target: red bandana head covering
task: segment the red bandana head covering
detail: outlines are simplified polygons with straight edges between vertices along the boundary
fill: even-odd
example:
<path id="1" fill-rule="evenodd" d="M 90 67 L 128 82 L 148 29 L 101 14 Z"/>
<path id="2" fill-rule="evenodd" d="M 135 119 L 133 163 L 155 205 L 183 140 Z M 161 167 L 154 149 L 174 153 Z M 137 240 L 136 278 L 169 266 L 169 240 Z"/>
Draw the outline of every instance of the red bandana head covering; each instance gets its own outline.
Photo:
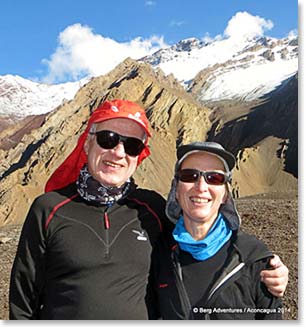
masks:
<path id="1" fill-rule="evenodd" d="M 93 123 L 99 123 L 110 119 L 121 118 L 126 118 L 134 121 L 140 125 L 144 130 L 147 136 L 144 149 L 138 157 L 137 165 L 139 165 L 142 161 L 144 159 L 150 155 L 150 151 L 147 145 L 148 139 L 151 135 L 149 131 L 149 124 L 144 109 L 135 103 L 124 100 L 114 100 L 112 101 L 106 101 L 92 113 L 85 131 L 80 135 L 76 147 L 60 166 L 56 169 L 47 182 L 45 190 L 47 192 L 62 188 L 76 181 L 79 175 L 81 169 L 87 162 L 87 156 L 84 150 L 84 145 L 91 127 Z"/>

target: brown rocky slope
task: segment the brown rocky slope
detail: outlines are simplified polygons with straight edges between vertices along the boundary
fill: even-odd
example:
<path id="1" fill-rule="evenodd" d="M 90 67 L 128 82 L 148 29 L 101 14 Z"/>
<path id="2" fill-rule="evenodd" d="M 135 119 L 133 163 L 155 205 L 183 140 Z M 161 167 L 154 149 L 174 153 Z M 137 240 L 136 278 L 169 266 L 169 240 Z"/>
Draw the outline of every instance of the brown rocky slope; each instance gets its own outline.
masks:
<path id="1" fill-rule="evenodd" d="M 7 135 L 16 141 L 0 146 L 0 225 L 21 222 L 34 197 L 43 192 L 43 186 L 47 178 L 64 159 L 75 145 L 78 137 L 83 130 L 90 113 L 105 99 L 121 98 L 136 101 L 145 108 L 153 130 L 153 137 L 150 143 L 152 154 L 139 168 L 135 176 L 137 182 L 142 186 L 155 189 L 164 195 L 168 192 L 175 157 L 175 148 L 182 142 L 198 140 L 217 140 L 236 155 L 237 161 L 233 177 L 233 189 L 236 197 L 285 190 L 297 191 L 297 135 L 295 125 L 297 118 L 297 78 L 293 79 L 278 91 L 276 96 L 270 96 L 271 100 L 263 103 L 222 104 L 210 109 L 195 101 L 194 95 L 186 92 L 172 76 L 166 76 L 160 71 L 155 71 L 148 65 L 127 59 L 108 74 L 94 79 L 81 88 L 72 101 L 67 102 L 46 116 L 36 118 L 31 121 L 27 119 L 19 130 L 15 126 L 9 130 L 2 131 L 0 135 Z"/>
<path id="2" fill-rule="evenodd" d="M 166 77 L 160 72 L 154 72 L 147 64 L 141 64 L 129 59 L 121 64 L 109 74 L 93 79 L 76 94 L 74 100 L 66 103 L 45 117 L 41 126 L 24 135 L 18 144 L 7 150 L 0 150 L 0 225 L 22 222 L 33 198 L 42 193 L 46 179 L 64 159 L 75 145 L 78 137 L 84 129 L 90 113 L 102 102 L 106 99 L 120 98 L 134 101 L 145 107 L 154 132 L 150 145 L 153 154 L 144 161 L 134 178 L 141 185 L 155 189 L 164 195 L 169 188 L 171 172 L 175 157 L 175 149 L 177 143 L 206 138 L 206 134 L 211 125 L 208 118 L 210 111 L 194 101 L 177 83 L 174 78 Z"/>
<path id="3" fill-rule="evenodd" d="M 225 101 L 214 103 L 211 116 L 212 127 L 208 134 L 208 140 L 218 141 L 233 152 L 238 160 L 234 171 L 234 181 L 233 186 L 236 196 L 245 196 L 260 193 L 264 193 L 284 190 L 297 191 L 298 162 L 298 76 L 297 74 L 282 83 L 279 87 L 259 100 L 250 102 Z"/>

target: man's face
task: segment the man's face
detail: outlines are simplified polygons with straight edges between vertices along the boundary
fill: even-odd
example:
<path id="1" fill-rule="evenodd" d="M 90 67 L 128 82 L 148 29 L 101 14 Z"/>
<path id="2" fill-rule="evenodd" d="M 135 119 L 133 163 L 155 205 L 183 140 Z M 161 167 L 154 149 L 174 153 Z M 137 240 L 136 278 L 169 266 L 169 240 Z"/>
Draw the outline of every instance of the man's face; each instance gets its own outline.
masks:
<path id="1" fill-rule="evenodd" d="M 124 149 L 124 145 L 120 143 L 112 149 L 106 149 L 102 148 L 97 144 L 95 135 L 89 135 L 84 146 L 85 151 L 88 157 L 88 170 L 93 177 L 102 184 L 106 186 L 120 186 L 126 182 L 135 172 L 137 165 L 138 156 L 134 157 L 126 154 Z M 104 130 L 107 130 L 115 132 L 123 136 L 134 137 L 143 140 L 145 135 L 144 130 L 135 122 L 129 119 L 121 118 L 115 118 L 96 124 L 96 132 Z"/>

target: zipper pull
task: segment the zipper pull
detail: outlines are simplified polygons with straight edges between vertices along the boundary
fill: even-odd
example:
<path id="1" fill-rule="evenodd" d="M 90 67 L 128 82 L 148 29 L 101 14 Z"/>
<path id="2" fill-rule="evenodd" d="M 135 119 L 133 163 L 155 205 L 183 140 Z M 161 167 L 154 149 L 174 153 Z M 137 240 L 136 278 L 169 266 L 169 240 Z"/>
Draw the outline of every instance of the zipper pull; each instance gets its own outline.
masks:
<path id="1" fill-rule="evenodd" d="M 107 231 L 110 227 L 110 223 L 108 215 L 106 211 L 104 213 L 104 221 L 105 229 L 107 229 Z"/>

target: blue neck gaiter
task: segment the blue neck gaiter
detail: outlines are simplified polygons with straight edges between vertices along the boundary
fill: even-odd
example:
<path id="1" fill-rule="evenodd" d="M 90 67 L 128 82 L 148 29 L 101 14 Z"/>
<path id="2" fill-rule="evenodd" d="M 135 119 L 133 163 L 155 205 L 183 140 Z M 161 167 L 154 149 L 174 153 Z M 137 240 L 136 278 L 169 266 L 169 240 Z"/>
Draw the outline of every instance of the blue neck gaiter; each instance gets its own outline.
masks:
<path id="1" fill-rule="evenodd" d="M 201 261 L 205 260 L 211 257 L 218 252 L 218 251 L 230 238 L 232 234 L 232 231 L 229 227 L 222 214 L 220 212 L 217 218 L 207 234 L 204 239 L 198 241 L 194 240 L 190 233 L 185 229 L 184 223 L 183 216 L 180 216 L 173 231 L 173 236 L 179 245 L 182 250 L 188 252 L 192 255 L 194 259 Z"/>

